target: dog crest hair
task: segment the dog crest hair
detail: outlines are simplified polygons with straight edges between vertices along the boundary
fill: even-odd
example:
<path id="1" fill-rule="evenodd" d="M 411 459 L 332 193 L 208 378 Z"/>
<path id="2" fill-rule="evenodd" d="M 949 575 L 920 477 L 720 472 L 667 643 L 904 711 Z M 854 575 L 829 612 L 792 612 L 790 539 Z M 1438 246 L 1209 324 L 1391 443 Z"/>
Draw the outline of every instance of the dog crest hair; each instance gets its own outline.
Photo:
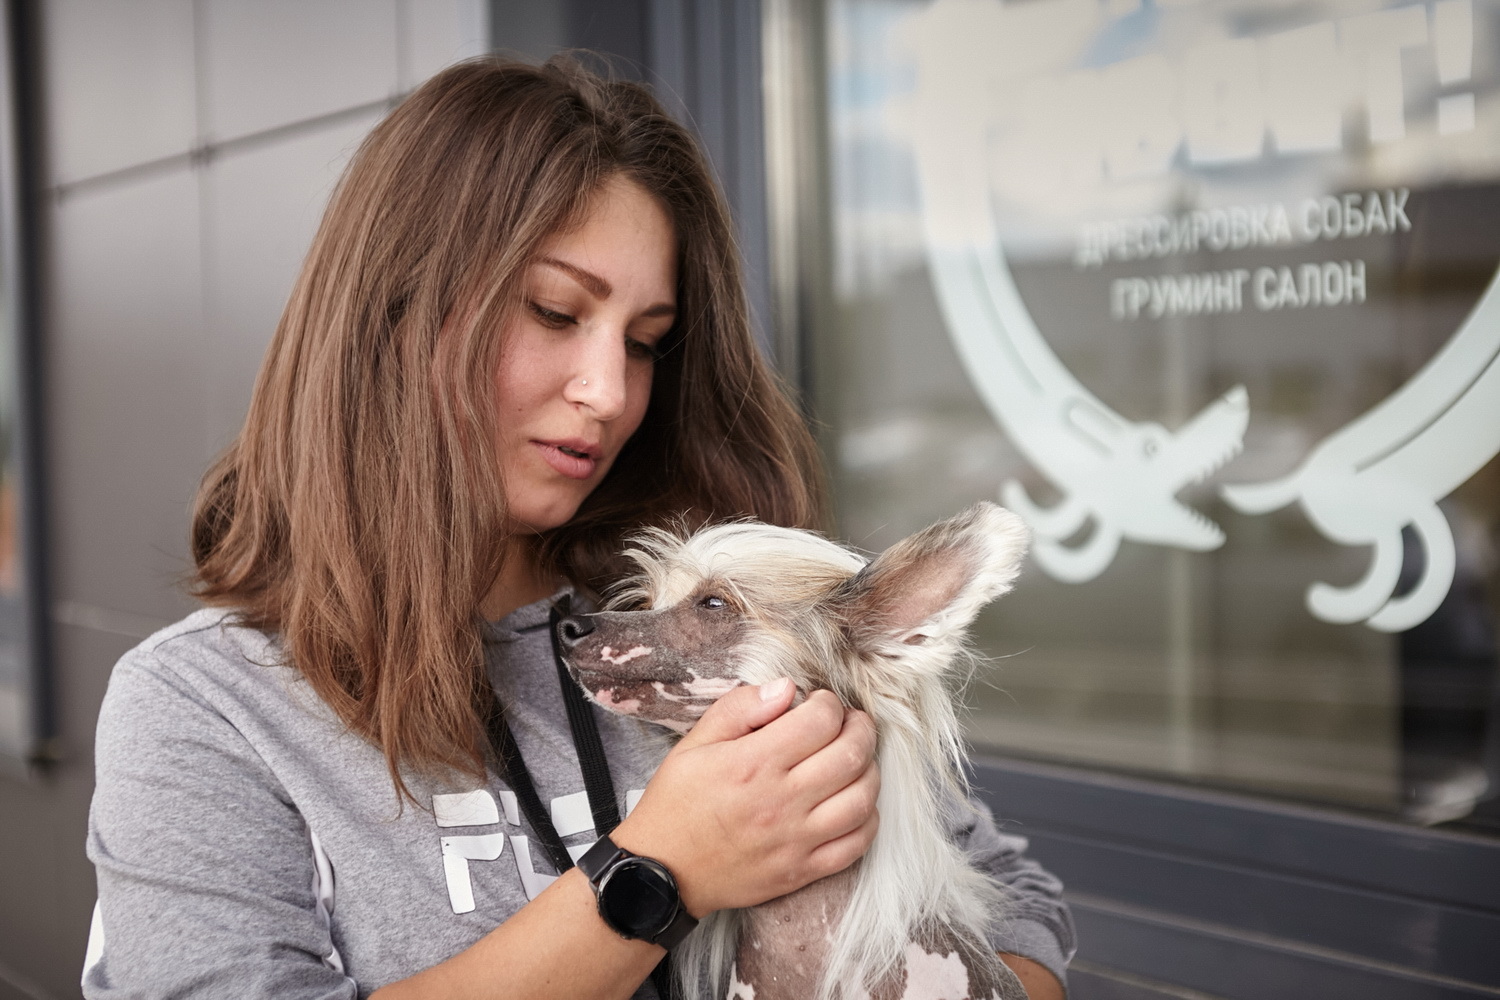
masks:
<path id="1" fill-rule="evenodd" d="M 732 600 L 751 623 L 733 653 L 735 678 L 752 685 L 789 675 L 803 691 L 826 687 L 871 715 L 879 735 L 880 832 L 860 868 L 852 895 L 831 943 L 818 1000 L 854 1000 L 896 968 L 920 928 L 947 925 L 982 942 L 1004 902 L 999 888 L 972 867 L 949 838 L 943 817 L 965 793 L 963 742 L 953 695 L 977 662 L 965 634 L 980 610 L 1014 586 L 1030 536 L 1020 517 L 993 504 L 981 503 L 898 543 L 871 560 L 816 533 L 749 522 L 721 523 L 687 535 L 656 529 L 637 536 L 627 553 L 640 570 L 610 602 L 610 608 L 665 608 L 713 590 Z M 676 951 L 681 986 L 687 996 L 700 989 L 700 973 L 720 990 L 729 980 L 743 923 L 743 911 L 719 911 Z"/>

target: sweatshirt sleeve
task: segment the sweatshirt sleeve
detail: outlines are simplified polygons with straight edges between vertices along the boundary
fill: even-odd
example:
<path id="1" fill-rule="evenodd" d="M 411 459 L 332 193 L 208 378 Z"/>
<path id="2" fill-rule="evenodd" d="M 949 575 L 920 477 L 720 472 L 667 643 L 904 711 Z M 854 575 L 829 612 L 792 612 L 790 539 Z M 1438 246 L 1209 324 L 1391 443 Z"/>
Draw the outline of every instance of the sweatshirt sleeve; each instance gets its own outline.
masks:
<path id="1" fill-rule="evenodd" d="M 96 745 L 96 787 L 89 818 L 87 854 L 96 867 L 99 899 L 83 982 L 84 995 L 91 1000 L 158 997 L 201 998 L 228 996 L 298 1000 L 347 1000 L 357 995 L 356 983 L 342 974 L 327 922 L 316 902 L 314 845 L 306 823 L 266 763 L 227 718 L 172 670 L 160 648 L 129 653 L 115 669 L 101 710 Z"/>
<path id="2" fill-rule="evenodd" d="M 966 851 L 972 862 L 1007 890 L 1008 906 L 992 923 L 989 943 L 998 951 L 1019 955 L 1041 963 L 1066 986 L 1066 968 L 1075 951 L 1075 933 L 1072 917 L 1062 897 L 1062 882 L 1025 853 L 1029 845 L 1025 838 L 999 832 L 988 807 L 974 797 L 954 804 L 951 821 L 955 842 Z"/>

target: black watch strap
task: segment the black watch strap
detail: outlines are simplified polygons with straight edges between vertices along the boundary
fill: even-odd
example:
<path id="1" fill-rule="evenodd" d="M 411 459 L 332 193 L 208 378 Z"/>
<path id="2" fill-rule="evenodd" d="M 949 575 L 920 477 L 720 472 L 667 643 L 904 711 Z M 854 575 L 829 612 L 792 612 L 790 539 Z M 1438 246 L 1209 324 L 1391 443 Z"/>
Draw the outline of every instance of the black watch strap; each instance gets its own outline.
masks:
<path id="1" fill-rule="evenodd" d="M 615 863 L 634 854 L 616 846 L 608 835 L 603 835 L 582 855 L 577 860 L 576 864 L 596 888 L 603 874 Z"/>
<path id="2" fill-rule="evenodd" d="M 676 913 L 666 928 L 656 935 L 652 942 L 670 951 L 683 941 L 699 923 L 679 902 Z"/>
<path id="3" fill-rule="evenodd" d="M 647 859 L 621 848 L 605 834 L 577 860 L 577 866 L 589 880 L 597 896 L 608 873 L 623 861 L 640 858 L 650 862 L 664 873 L 668 879 L 672 879 L 671 889 L 677 897 L 677 904 L 672 917 L 665 927 L 645 939 L 666 949 L 670 950 L 679 944 L 699 923 L 683 906 L 675 882 L 666 866 L 653 859 Z"/>

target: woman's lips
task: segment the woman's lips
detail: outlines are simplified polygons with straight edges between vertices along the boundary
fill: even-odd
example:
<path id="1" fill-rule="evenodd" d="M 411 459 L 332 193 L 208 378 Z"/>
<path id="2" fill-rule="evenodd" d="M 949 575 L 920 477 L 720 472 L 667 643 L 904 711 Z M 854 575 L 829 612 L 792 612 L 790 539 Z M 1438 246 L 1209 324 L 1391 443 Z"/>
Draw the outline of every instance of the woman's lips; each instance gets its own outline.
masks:
<path id="1" fill-rule="evenodd" d="M 558 444 L 542 441 L 531 441 L 537 447 L 542 456 L 555 471 L 568 478 L 583 480 L 592 476 L 599 462 L 595 457 L 575 455 L 563 450 Z"/>

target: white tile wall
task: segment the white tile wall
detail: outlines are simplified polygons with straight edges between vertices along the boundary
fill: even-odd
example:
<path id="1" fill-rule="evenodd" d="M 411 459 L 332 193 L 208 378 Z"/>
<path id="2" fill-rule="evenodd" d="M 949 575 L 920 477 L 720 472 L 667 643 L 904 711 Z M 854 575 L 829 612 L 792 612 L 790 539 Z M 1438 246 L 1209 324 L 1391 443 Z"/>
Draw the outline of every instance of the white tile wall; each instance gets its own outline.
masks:
<path id="1" fill-rule="evenodd" d="M 197 189 L 194 174 L 186 167 L 137 182 L 77 193 L 51 210 L 53 284 L 47 350 L 51 446 L 47 451 L 54 523 L 52 548 L 55 598 L 170 620 L 187 605 L 173 590 L 173 578 L 185 568 L 187 510 L 206 459 L 200 426 L 205 390 Z"/>
<path id="2" fill-rule="evenodd" d="M 202 132 L 214 141 L 229 139 L 388 98 L 398 92 L 396 0 L 200 0 L 203 78 Z"/>
<path id="3" fill-rule="evenodd" d="M 195 142 L 195 98 L 192 0 L 55 0 L 41 5 L 46 131 L 52 183 L 68 182 L 188 151 Z"/>
<path id="4" fill-rule="evenodd" d="M 333 187 L 348 159 L 380 115 L 372 115 L 355 121 L 302 134 L 272 144 L 217 157 L 204 172 L 204 266 L 207 331 L 212 351 L 208 411 L 205 415 L 206 439 L 215 450 L 228 444 L 242 423 L 258 368 Z"/>

